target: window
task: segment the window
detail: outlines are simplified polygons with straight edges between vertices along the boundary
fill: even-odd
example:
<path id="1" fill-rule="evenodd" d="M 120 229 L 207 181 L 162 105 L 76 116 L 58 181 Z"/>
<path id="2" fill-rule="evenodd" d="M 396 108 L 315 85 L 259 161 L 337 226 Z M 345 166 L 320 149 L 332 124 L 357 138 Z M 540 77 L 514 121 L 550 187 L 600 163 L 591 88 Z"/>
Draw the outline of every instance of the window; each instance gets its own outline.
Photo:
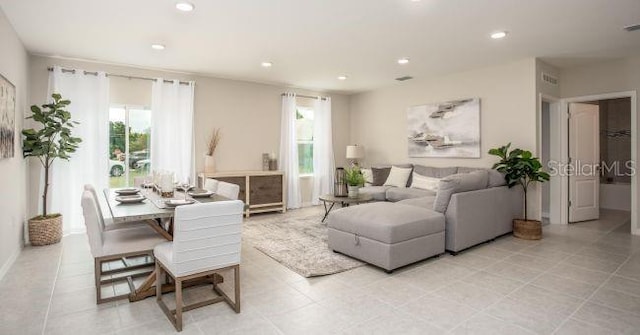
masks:
<path id="1" fill-rule="evenodd" d="M 145 176 L 149 173 L 150 159 L 149 151 L 151 120 L 151 110 L 140 107 L 118 106 L 110 107 L 109 118 L 109 167 L 110 187 L 124 187 L 134 185 L 133 178 L 140 176 Z"/>
<path id="2" fill-rule="evenodd" d="M 311 108 L 298 106 L 296 114 L 296 126 L 298 149 L 299 171 L 300 175 L 308 175 L 313 173 L 313 128 L 314 110 Z"/>

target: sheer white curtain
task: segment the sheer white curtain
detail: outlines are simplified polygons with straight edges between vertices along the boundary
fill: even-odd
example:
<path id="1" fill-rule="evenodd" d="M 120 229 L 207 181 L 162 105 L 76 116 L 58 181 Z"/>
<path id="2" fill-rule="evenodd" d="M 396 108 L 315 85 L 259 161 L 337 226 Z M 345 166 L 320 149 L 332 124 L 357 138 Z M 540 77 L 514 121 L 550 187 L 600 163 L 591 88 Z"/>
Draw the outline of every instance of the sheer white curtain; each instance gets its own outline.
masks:
<path id="1" fill-rule="evenodd" d="M 50 181 L 50 213 L 60 212 L 63 216 L 63 230 L 65 234 L 85 232 L 80 201 L 84 184 L 93 184 L 99 191 L 108 186 L 108 174 L 109 154 L 108 150 L 109 112 L 109 80 L 104 72 L 98 72 L 97 75 L 85 74 L 83 70 L 77 69 L 71 73 L 62 71 L 57 65 L 50 74 L 48 96 L 50 102 L 52 93 L 61 94 L 63 98 L 72 101 L 67 110 L 72 114 L 72 119 L 81 123 L 74 128 L 72 134 L 82 139 L 78 150 L 71 155 L 71 159 L 67 161 L 57 159 L 51 168 Z M 41 189 L 44 187 L 42 178 Z"/>
<path id="2" fill-rule="evenodd" d="M 183 84 L 176 80 L 166 83 L 161 77 L 153 81 L 152 92 L 152 103 L 151 162 L 151 169 L 166 170 L 174 172 L 177 180 L 181 181 L 188 177 L 194 182 L 195 174 L 194 169 L 193 140 L 194 88 L 194 82 Z"/>
<path id="3" fill-rule="evenodd" d="M 323 99 L 318 97 L 314 105 L 313 145 L 313 168 L 314 180 L 313 187 L 312 204 L 316 205 L 320 204 L 319 197 L 324 194 L 328 194 L 332 193 L 334 181 L 334 172 L 335 168 L 332 137 L 332 122 L 331 99 L 328 97 Z"/>
<path id="4" fill-rule="evenodd" d="M 281 135 L 280 143 L 279 160 L 280 169 L 284 171 L 286 180 L 287 190 L 287 208 L 293 209 L 301 207 L 302 200 L 300 188 L 298 154 L 298 148 L 296 134 L 296 95 L 293 93 L 286 93 L 282 98 Z"/>

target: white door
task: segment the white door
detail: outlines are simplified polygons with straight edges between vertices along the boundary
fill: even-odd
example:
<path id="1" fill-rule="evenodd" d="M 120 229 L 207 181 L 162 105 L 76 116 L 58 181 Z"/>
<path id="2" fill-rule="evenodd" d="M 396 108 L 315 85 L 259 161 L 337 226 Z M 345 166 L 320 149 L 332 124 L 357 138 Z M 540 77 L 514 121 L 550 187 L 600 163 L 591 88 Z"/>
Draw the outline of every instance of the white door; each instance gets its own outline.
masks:
<path id="1" fill-rule="evenodd" d="M 575 222 L 599 219 L 599 177 L 600 168 L 599 163 L 600 159 L 599 146 L 599 105 L 576 103 L 569 103 L 569 155 L 573 170 L 569 177 L 569 193 L 570 197 L 569 222 Z"/>

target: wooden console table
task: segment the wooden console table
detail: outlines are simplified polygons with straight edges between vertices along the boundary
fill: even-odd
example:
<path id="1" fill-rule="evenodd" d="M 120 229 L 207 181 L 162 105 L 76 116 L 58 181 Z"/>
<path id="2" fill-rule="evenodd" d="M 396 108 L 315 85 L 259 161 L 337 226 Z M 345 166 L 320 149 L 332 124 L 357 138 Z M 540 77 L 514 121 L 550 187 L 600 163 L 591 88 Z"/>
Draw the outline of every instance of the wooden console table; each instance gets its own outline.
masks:
<path id="1" fill-rule="evenodd" d="M 282 171 L 226 171 L 228 172 L 205 173 L 199 173 L 198 177 L 199 181 L 199 186 L 203 188 L 205 179 L 209 178 L 227 182 L 239 185 L 240 191 L 238 199 L 244 200 L 246 205 L 245 216 L 248 217 L 252 214 L 278 211 L 284 213 L 286 212 L 286 187 L 284 175 Z"/>

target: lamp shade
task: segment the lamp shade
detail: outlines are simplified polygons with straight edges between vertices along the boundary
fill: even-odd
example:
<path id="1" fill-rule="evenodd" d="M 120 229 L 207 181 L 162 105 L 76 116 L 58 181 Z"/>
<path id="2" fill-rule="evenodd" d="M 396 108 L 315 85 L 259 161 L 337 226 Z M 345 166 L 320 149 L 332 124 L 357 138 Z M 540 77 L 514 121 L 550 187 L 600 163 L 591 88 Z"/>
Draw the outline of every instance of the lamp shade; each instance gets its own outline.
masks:
<path id="1" fill-rule="evenodd" d="M 365 157 L 365 149 L 363 146 L 355 145 L 348 145 L 346 151 L 346 158 L 349 159 L 361 159 Z"/>

